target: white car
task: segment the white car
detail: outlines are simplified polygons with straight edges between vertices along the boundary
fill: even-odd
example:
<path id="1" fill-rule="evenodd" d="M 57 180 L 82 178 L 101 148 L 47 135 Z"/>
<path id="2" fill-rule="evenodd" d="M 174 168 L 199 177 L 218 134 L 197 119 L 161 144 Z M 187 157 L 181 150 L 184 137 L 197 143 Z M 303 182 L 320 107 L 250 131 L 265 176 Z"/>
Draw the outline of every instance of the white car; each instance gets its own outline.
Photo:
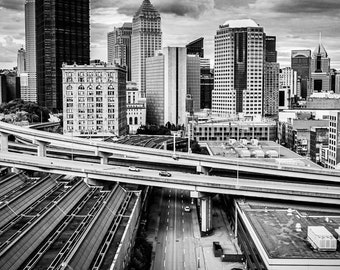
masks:
<path id="1" fill-rule="evenodd" d="M 130 166 L 129 169 L 129 171 L 139 172 L 140 170 L 140 169 L 133 166 Z"/>
<path id="2" fill-rule="evenodd" d="M 185 212 L 190 212 L 191 210 L 190 206 L 185 206 L 184 209 Z"/>

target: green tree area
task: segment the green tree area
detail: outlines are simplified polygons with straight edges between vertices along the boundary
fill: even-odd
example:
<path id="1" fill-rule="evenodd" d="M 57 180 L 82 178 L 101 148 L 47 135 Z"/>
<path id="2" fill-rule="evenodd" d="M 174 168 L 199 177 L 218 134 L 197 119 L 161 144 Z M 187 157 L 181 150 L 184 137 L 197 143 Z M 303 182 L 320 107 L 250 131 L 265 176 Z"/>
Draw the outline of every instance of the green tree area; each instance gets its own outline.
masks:
<path id="1" fill-rule="evenodd" d="M 151 259 L 152 247 L 150 243 L 146 241 L 146 239 L 142 237 L 137 237 L 136 239 L 134 248 L 131 256 L 131 260 L 128 269 L 131 270 L 146 270 L 150 269 L 151 261 Z"/>
<path id="2" fill-rule="evenodd" d="M 50 117 L 51 111 L 45 107 L 39 106 L 37 103 L 24 101 L 20 99 L 15 99 L 7 103 L 2 103 L 0 106 L 0 121 L 10 123 L 27 121 L 31 123 L 47 122 Z"/>

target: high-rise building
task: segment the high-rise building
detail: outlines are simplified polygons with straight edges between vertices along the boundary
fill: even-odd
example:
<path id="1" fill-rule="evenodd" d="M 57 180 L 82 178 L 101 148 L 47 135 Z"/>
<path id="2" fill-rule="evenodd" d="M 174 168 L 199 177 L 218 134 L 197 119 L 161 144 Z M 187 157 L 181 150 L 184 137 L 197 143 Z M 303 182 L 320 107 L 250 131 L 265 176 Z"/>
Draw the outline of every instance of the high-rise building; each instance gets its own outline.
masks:
<path id="1" fill-rule="evenodd" d="M 264 116 L 276 119 L 278 118 L 279 108 L 279 78 L 280 68 L 279 63 L 271 62 L 265 62 L 264 67 L 264 93 L 263 91 L 264 99 L 264 109 L 263 107 L 264 112 Z"/>
<path id="2" fill-rule="evenodd" d="M 200 111 L 200 103 L 201 87 L 200 82 L 201 74 L 200 63 L 200 59 L 199 55 L 187 55 L 187 97 L 191 99 L 192 101 L 192 110 L 186 110 L 191 113 L 198 112 Z"/>
<path id="3" fill-rule="evenodd" d="M 186 123 L 187 79 L 187 56 L 185 47 L 167 47 L 163 49 L 163 53 L 158 53 L 158 55 L 146 59 L 146 89 L 147 111 L 147 123 L 152 124 L 163 125 L 169 122 L 176 125 L 181 125 Z"/>
<path id="4" fill-rule="evenodd" d="M 327 167 L 332 169 L 339 168 L 340 158 L 340 143 L 339 145 L 340 137 L 340 112 L 338 111 L 330 111 L 329 128 L 329 143 L 328 154 Z"/>
<path id="5" fill-rule="evenodd" d="M 21 73 L 25 73 L 26 71 L 26 52 L 24 48 L 22 48 L 18 50 L 17 59 L 17 76 L 20 76 Z"/>
<path id="6" fill-rule="evenodd" d="M 202 37 L 193 41 L 186 45 L 187 50 L 187 54 L 190 55 L 197 55 L 202 58 L 204 58 L 204 38 Z"/>
<path id="7" fill-rule="evenodd" d="M 290 67 L 286 67 L 281 69 L 280 70 L 279 79 L 280 97 L 281 101 L 279 102 L 280 104 L 280 109 L 291 108 L 296 102 L 301 95 L 300 92 L 300 81 L 298 80 L 297 71 L 295 71 Z"/>
<path id="8" fill-rule="evenodd" d="M 277 63 L 276 38 L 275 36 L 265 36 L 265 51 L 264 74 L 264 78 L 263 105 L 264 103 L 263 112 L 264 116 L 276 119 L 278 118 L 279 108 L 279 78 L 280 68 L 279 63 Z"/>
<path id="9" fill-rule="evenodd" d="M 38 103 L 51 109 L 57 111 L 62 110 L 63 106 L 62 85 L 62 73 L 61 68 L 63 63 L 72 64 L 76 63 L 80 65 L 89 64 L 90 60 L 90 38 L 89 15 L 89 0 L 75 1 L 77 0 L 36 0 L 36 42 L 37 76 L 37 81 Z"/>
<path id="10" fill-rule="evenodd" d="M 25 32 L 26 54 L 26 64 L 27 76 L 28 84 L 26 93 L 23 93 L 22 98 L 27 101 L 37 102 L 37 92 L 36 57 L 36 24 L 35 17 L 36 19 L 35 12 L 35 0 L 25 0 Z"/>
<path id="11" fill-rule="evenodd" d="M 145 74 L 145 62 L 147 57 L 151 57 L 155 55 L 155 51 L 162 50 L 162 43 L 161 20 L 160 14 L 154 7 L 149 0 L 144 0 L 142 4 L 138 10 L 135 14 L 133 18 L 132 28 L 131 45 L 131 61 L 132 81 L 136 82 L 138 89 L 140 89 L 142 97 L 145 97 L 146 93 Z"/>
<path id="12" fill-rule="evenodd" d="M 276 37 L 274 36 L 266 36 L 265 44 L 266 48 L 266 54 L 265 61 L 268 62 L 277 62 L 277 58 L 276 43 Z"/>
<path id="13" fill-rule="evenodd" d="M 326 92 L 330 91 L 331 87 L 330 82 L 331 84 L 330 69 L 330 59 L 328 56 L 328 54 L 320 40 L 318 45 L 315 49 L 312 55 L 311 62 L 311 92 L 310 94 L 314 92 Z"/>
<path id="14" fill-rule="evenodd" d="M 295 72 L 296 70 L 297 72 L 297 76 L 300 77 L 301 85 L 301 96 L 299 97 L 306 99 L 310 94 L 310 88 L 311 66 L 311 51 L 309 50 L 292 50 L 291 55 L 291 66 Z"/>
<path id="15" fill-rule="evenodd" d="M 210 68 L 210 59 L 204 58 L 204 38 L 202 37 L 193 41 L 186 45 L 188 55 L 198 55 L 200 58 L 200 104 L 199 108 L 195 106 L 195 113 L 200 109 L 204 109 L 206 108 L 211 109 L 211 99 L 214 81 L 213 77 L 213 73 Z"/>
<path id="16" fill-rule="evenodd" d="M 127 81 L 131 81 L 131 41 L 132 27 L 132 23 L 124 23 L 122 27 L 115 27 L 113 31 L 108 33 L 107 37 L 108 41 L 108 63 L 116 63 L 122 66 L 125 66 L 127 70 Z"/>
<path id="17" fill-rule="evenodd" d="M 126 135 L 127 130 L 126 115 L 126 70 L 116 65 L 66 65 L 64 64 L 62 68 L 63 96 L 63 120 L 64 134 L 77 136 L 86 135 L 111 135 L 113 134 L 117 136 Z"/>
<path id="18" fill-rule="evenodd" d="M 245 115 L 263 115 L 263 90 L 264 62 L 265 52 L 263 27 L 260 27 L 257 23 L 250 19 L 243 20 L 235 20 L 227 21 L 219 27 L 215 36 L 215 59 L 214 82 L 214 90 L 212 96 L 212 113 L 216 115 L 233 115 L 241 113 Z"/>

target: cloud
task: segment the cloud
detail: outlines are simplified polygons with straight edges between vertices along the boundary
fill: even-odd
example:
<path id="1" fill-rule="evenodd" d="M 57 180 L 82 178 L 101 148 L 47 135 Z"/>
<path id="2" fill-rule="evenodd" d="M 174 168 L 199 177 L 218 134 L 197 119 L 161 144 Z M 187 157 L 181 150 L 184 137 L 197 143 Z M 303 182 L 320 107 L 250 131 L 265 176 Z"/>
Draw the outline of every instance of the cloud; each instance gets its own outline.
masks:
<path id="1" fill-rule="evenodd" d="M 316 0 L 281 0 L 277 1 L 267 0 L 257 0 L 252 6 L 260 10 L 268 10 L 273 12 L 291 14 L 313 14 L 324 15 L 337 14 L 340 10 L 340 2 L 337 0 L 322 0 L 324 1 Z"/>
<path id="2" fill-rule="evenodd" d="M 21 11 L 24 10 L 24 1 L 22 0 L 0 0 L 0 10 L 1 8 L 8 9 L 17 11 Z"/>

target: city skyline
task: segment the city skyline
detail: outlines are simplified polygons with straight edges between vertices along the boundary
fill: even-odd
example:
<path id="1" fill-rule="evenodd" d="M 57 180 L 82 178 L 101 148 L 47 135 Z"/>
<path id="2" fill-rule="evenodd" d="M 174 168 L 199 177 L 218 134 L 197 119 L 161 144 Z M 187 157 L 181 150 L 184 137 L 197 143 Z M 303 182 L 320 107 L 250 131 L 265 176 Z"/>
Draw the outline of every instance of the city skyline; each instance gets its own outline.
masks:
<path id="1" fill-rule="evenodd" d="M 293 1 L 294 0 L 285 1 L 281 0 L 273 2 L 266 0 L 223 1 L 219 0 L 209 1 L 172 1 L 152 0 L 152 4 L 160 11 L 162 19 L 163 46 L 184 46 L 189 42 L 201 36 L 205 38 L 205 53 L 207 58 L 213 59 L 214 52 L 213 39 L 218 26 L 231 19 L 251 18 L 266 29 L 267 34 L 277 36 L 278 61 L 282 67 L 290 66 L 290 56 L 291 50 L 300 49 L 309 49 L 313 51 L 319 42 L 319 33 L 322 32 L 322 41 L 331 59 L 331 67 L 340 69 L 340 52 L 337 48 L 340 41 L 340 37 L 335 36 L 340 19 L 338 15 L 340 8 L 340 3 L 336 0 L 328 0 L 320 2 L 315 0 Z M 101 0 L 91 3 L 91 59 L 100 59 L 105 61 L 107 57 L 107 46 L 106 35 L 115 27 L 120 27 L 125 22 L 131 22 L 132 18 L 142 1 Z M 0 1 L 0 68 L 11 68 L 16 66 L 16 60 L 17 50 L 25 43 L 24 10 L 24 0 L 17 0 L 13 1 Z"/>

